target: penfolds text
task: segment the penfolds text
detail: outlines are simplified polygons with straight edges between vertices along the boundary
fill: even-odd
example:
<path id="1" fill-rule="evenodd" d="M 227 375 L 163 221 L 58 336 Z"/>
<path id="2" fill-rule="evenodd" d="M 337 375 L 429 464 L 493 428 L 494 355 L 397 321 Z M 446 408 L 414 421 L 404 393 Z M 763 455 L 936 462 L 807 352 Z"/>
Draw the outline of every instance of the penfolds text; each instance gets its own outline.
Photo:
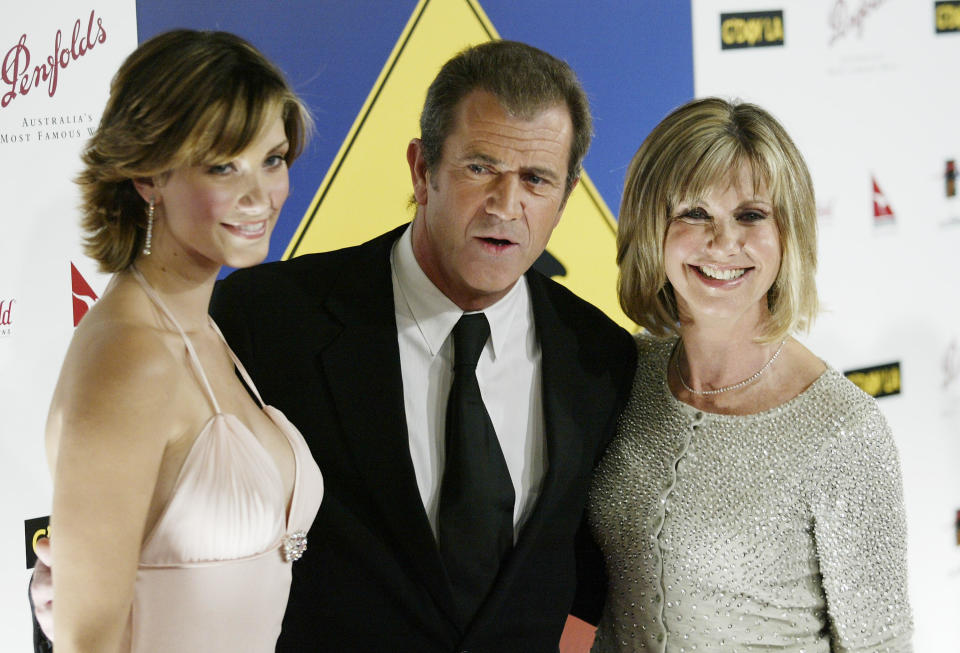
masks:
<path id="1" fill-rule="evenodd" d="M 15 299 L 0 299 L 0 337 L 4 336 L 11 335 L 13 322 L 12 315 L 13 307 L 16 301 Z"/>
<path id="2" fill-rule="evenodd" d="M 62 30 L 58 29 L 54 35 L 52 53 L 37 63 L 31 53 L 27 34 L 22 34 L 17 42 L 3 56 L 0 72 L 4 92 L 0 99 L 0 108 L 6 108 L 16 97 L 24 95 L 44 85 L 50 98 L 56 93 L 60 71 L 83 57 L 97 45 L 105 42 L 107 35 L 102 20 L 91 11 L 85 26 L 80 18 L 75 21 L 68 41 L 66 41 Z"/>

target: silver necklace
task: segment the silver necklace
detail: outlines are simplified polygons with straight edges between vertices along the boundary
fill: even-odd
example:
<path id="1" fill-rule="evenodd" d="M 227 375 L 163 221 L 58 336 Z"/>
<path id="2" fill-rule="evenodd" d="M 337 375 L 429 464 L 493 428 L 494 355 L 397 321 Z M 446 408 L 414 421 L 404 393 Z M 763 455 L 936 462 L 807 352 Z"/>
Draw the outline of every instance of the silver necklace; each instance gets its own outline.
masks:
<path id="1" fill-rule="evenodd" d="M 678 377 L 683 387 L 692 394 L 699 395 L 714 395 L 744 387 L 757 381 L 778 357 L 781 352 L 786 340 L 783 340 L 774 354 L 758 371 L 748 378 L 735 384 L 711 390 L 696 390 L 690 387 L 685 381 L 682 374 L 679 363 L 680 357 L 680 351 L 682 347 L 682 339 L 678 341 L 677 352 L 675 359 L 675 366 Z"/>

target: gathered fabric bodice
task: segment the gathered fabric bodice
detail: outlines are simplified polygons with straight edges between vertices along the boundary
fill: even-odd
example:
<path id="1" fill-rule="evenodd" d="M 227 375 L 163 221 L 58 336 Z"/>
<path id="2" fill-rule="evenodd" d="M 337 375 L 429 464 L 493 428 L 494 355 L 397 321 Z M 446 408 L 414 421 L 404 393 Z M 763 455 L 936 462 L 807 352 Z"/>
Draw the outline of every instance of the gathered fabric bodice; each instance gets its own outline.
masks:
<path id="1" fill-rule="evenodd" d="M 253 396 L 289 443 L 295 459 L 295 480 L 289 508 L 279 468 L 253 432 L 235 415 L 222 413 L 192 343 L 169 310 L 135 267 L 132 273 L 167 321 L 182 335 L 187 358 L 214 412 L 197 436 L 180 469 L 169 501 L 146 540 L 141 551 L 128 630 L 130 652 L 217 651 L 247 651 L 251 653 L 273 652 L 279 633 L 291 583 L 291 564 L 303 551 L 307 534 L 321 503 L 323 483 L 320 471 L 299 431 L 275 408 L 265 405 L 244 367 L 229 348 L 230 357 Z M 223 338 L 211 318 L 212 327 Z"/>

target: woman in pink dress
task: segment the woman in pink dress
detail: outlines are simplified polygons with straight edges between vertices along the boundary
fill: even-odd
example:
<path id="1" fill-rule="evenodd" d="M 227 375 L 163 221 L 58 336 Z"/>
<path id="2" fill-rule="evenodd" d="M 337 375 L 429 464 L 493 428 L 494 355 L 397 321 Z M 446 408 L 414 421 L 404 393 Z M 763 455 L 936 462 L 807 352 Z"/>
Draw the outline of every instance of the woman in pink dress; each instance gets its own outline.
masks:
<path id="1" fill-rule="evenodd" d="M 64 362 L 47 421 L 47 449 L 54 480 L 52 547 L 56 563 L 54 621 L 56 652 L 171 651 L 273 651 L 289 592 L 292 561 L 299 557 L 322 496 L 322 479 L 302 436 L 278 411 L 265 404 L 206 311 L 221 266 L 245 267 L 261 262 L 268 252 L 269 237 L 288 193 L 288 166 L 300 152 L 310 127 L 309 115 L 277 69 L 247 42 L 231 34 L 180 30 L 156 36 L 139 47 L 117 71 L 99 128 L 83 152 L 82 193 L 86 252 L 115 278 L 76 330 Z"/>

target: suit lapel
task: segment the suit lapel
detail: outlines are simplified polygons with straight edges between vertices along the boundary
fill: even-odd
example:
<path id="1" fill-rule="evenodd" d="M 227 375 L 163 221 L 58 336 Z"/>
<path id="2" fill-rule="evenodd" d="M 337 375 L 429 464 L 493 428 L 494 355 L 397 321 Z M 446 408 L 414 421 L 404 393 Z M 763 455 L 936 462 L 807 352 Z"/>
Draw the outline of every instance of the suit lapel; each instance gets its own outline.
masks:
<path id="1" fill-rule="evenodd" d="M 582 458 L 584 442 L 584 426 L 578 422 L 573 409 L 576 399 L 582 395 L 580 388 L 591 380 L 584 377 L 584 369 L 578 362 L 577 353 L 580 349 L 577 332 L 570 327 L 546 292 L 544 278 L 536 273 L 527 273 L 534 311 L 535 326 L 541 349 L 542 397 L 548 461 L 548 471 L 540 498 L 554 499 L 554 492 L 565 490 L 565 486 L 557 487 L 572 476 L 582 474 Z"/>
<path id="2" fill-rule="evenodd" d="M 535 506 L 519 535 L 516 545 L 500 574 L 491 595 L 478 616 L 477 623 L 482 623 L 485 613 L 494 614 L 498 606 L 509 596 L 511 583 L 531 553 L 544 544 L 540 539 L 544 526 L 549 523 L 552 513 L 560 503 L 569 500 L 568 491 L 572 477 L 582 474 L 584 428 L 577 423 L 572 407 L 581 385 L 588 382 L 576 362 L 577 333 L 568 327 L 546 291 L 543 278 L 536 273 L 528 272 L 526 276 L 528 280 L 537 335 L 541 350 L 542 399 L 548 468 Z"/>
<path id="3" fill-rule="evenodd" d="M 577 398 L 584 394 L 579 391 L 582 385 L 591 381 L 584 377 L 584 369 L 577 364 L 578 337 L 559 313 L 556 306 L 546 292 L 543 278 L 535 273 L 528 273 L 536 329 L 541 351 L 542 398 L 548 467 L 537 505 L 521 535 L 534 538 L 543 523 L 544 514 L 559 500 L 564 498 L 570 478 L 583 474 L 584 438 L 585 426 L 578 422 L 574 408 Z"/>
<path id="4" fill-rule="evenodd" d="M 369 489 L 369 497 L 391 538 L 399 560 L 411 577 L 425 584 L 439 606 L 452 617 L 452 598 L 418 489 L 409 450 L 389 256 L 392 245 L 402 232 L 402 228 L 378 238 L 364 247 L 366 256 L 359 257 L 359 264 L 354 270 L 344 270 L 340 286 L 327 298 L 326 307 L 342 327 L 329 340 L 320 353 L 321 374 L 327 376 L 346 442 Z"/>

